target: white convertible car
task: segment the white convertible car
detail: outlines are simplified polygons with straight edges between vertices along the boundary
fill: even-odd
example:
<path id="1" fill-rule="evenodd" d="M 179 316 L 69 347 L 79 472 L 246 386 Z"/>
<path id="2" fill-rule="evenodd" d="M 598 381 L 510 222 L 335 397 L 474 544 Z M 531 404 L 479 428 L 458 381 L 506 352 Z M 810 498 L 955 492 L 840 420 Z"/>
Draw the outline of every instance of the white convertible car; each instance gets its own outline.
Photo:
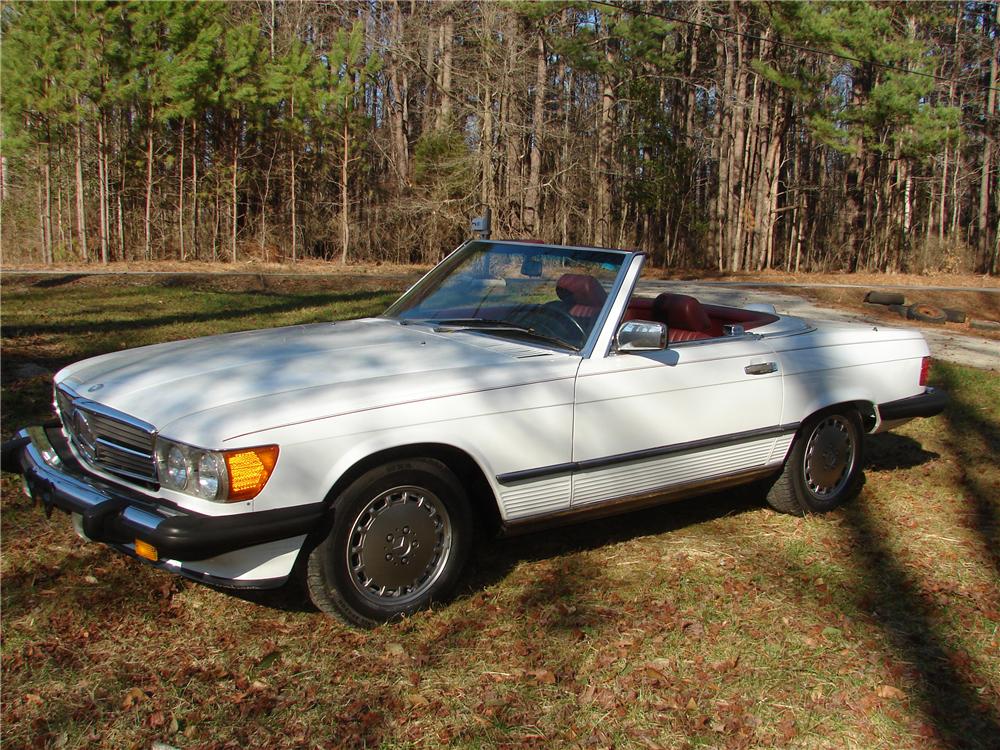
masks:
<path id="1" fill-rule="evenodd" d="M 637 252 L 480 240 L 466 243 L 425 276 L 380 317 L 229 334 L 121 351 L 73 364 L 55 375 L 56 422 L 23 430 L 3 447 L 3 465 L 24 474 L 26 491 L 45 506 L 69 512 L 80 535 L 184 576 L 218 585 L 256 588 L 280 586 L 296 571 L 304 576 L 314 604 L 355 624 L 368 625 L 405 615 L 447 595 L 459 577 L 478 528 L 491 526 L 502 533 L 611 513 L 753 481 L 775 509 L 797 514 L 829 511 L 858 493 L 862 480 L 864 436 L 944 409 L 945 396 L 926 386 L 929 350 L 920 332 L 807 321 L 778 315 L 768 305 L 742 309 L 698 303 L 693 297 L 669 293 L 646 299 L 633 294 L 645 257 Z"/>

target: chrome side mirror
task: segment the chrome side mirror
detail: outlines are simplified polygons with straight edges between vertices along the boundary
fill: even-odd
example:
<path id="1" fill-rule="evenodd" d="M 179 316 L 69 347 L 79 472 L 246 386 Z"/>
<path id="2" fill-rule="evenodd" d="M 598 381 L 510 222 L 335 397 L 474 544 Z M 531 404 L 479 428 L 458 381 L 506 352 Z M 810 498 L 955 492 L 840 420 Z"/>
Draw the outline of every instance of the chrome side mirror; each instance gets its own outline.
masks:
<path id="1" fill-rule="evenodd" d="M 665 323 L 641 320 L 632 320 L 622 324 L 618 330 L 616 337 L 616 347 L 618 352 L 634 352 L 664 350 L 668 346 L 668 328 Z"/>

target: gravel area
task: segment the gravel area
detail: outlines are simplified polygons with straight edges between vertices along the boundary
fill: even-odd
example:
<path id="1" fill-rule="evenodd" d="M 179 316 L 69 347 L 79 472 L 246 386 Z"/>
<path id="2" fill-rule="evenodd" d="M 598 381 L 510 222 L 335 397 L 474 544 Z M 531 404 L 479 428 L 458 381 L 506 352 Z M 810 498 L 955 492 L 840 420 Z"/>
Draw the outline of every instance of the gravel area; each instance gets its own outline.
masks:
<path id="1" fill-rule="evenodd" d="M 777 291 L 741 288 L 727 284 L 672 281 L 642 281 L 639 286 L 640 294 L 653 296 L 666 290 L 691 295 L 706 303 L 739 306 L 748 303 L 772 303 L 779 313 L 809 319 L 864 323 L 877 326 L 886 326 L 885 322 L 852 311 L 840 310 L 817 305 L 799 296 Z M 921 331 L 927 340 L 933 356 L 940 359 L 987 370 L 1000 371 L 1000 345 L 997 341 L 941 329 L 933 325 L 921 326 Z"/>

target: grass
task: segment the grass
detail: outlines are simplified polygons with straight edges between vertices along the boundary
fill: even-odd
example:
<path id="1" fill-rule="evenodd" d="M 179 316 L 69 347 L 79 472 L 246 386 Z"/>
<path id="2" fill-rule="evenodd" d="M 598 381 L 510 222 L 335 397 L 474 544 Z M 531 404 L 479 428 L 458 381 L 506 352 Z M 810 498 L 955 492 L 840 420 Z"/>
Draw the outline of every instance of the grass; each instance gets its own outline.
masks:
<path id="1" fill-rule="evenodd" d="M 63 514 L 48 520 L 22 498 L 15 476 L 2 478 L 2 740 L 5 748 L 148 747 L 157 740 L 182 748 L 277 747 L 669 747 L 994 748 L 1000 733 L 1000 380 L 996 374 L 940 364 L 934 377 L 955 399 L 946 414 L 870 439 L 866 486 L 857 501 L 829 516 L 801 519 L 774 514 L 749 490 L 699 498 L 614 519 L 479 545 L 457 600 L 403 622 L 366 632 L 348 629 L 312 610 L 296 589 L 240 597 L 171 576 L 77 539 Z M 354 316 L 379 311 L 397 290 L 381 290 L 378 281 L 301 282 L 283 287 L 257 280 L 154 284 L 140 276 L 129 282 L 73 278 L 57 287 L 36 287 L 37 280 L 3 281 L 3 433 L 46 414 L 50 379 L 25 367 L 30 362 L 51 371 L 73 359 L 132 345 L 243 328 Z"/>

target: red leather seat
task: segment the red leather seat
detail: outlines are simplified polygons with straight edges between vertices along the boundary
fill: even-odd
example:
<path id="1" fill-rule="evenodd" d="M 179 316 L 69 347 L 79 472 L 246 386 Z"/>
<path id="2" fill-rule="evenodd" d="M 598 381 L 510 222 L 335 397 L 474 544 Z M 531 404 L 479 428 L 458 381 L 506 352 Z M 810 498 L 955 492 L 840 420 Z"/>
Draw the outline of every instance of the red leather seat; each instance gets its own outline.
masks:
<path id="1" fill-rule="evenodd" d="M 588 318 L 595 317 L 603 307 L 607 298 L 607 293 L 598 281 L 590 275 L 568 273 L 561 276 L 558 281 L 556 287 L 557 296 L 567 307 L 567 311 L 571 316 L 579 318 Z"/>
<path id="2" fill-rule="evenodd" d="M 698 300 L 691 296 L 672 293 L 662 293 L 653 301 L 653 312 L 656 319 L 668 325 L 669 341 L 674 342 L 691 341 L 712 338 L 713 325 L 709 315 Z"/>

